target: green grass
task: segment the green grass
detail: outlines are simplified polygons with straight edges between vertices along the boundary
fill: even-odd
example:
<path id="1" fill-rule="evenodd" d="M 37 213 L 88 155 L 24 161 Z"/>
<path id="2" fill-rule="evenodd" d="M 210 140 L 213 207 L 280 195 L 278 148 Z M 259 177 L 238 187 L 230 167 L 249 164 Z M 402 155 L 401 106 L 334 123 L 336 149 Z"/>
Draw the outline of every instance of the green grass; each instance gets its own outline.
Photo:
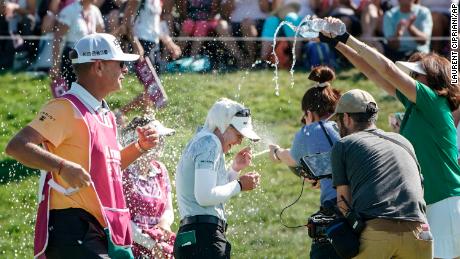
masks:
<path id="1" fill-rule="evenodd" d="M 267 143 L 274 142 L 286 147 L 290 146 L 294 133 L 298 130 L 301 113 L 300 101 L 306 89 L 312 85 L 305 73 L 296 72 L 294 76 L 295 84 L 290 87 L 290 74 L 284 71 L 280 74 L 280 96 L 275 96 L 273 75 L 271 71 L 246 72 L 199 75 L 169 74 L 161 76 L 169 98 L 169 106 L 157 113 L 157 117 L 166 125 L 177 129 L 177 134 L 169 139 L 163 160 L 167 166 L 172 176 L 183 147 L 199 125 L 203 123 L 208 109 L 218 97 L 227 97 L 243 103 L 251 108 L 257 129 L 264 138 L 261 144 L 252 145 L 256 152 L 266 148 Z M 36 195 L 38 172 L 22 167 L 4 153 L 5 145 L 12 135 L 29 122 L 50 96 L 48 88 L 49 82 L 47 78 L 31 78 L 24 74 L 2 74 L 0 78 L 1 91 L 0 98 L 0 258 L 32 258 L 33 230 L 36 208 Z M 258 171 L 262 176 L 262 184 L 258 190 L 241 194 L 231 200 L 226 206 L 230 226 L 227 235 L 232 244 L 232 258 L 308 258 L 310 241 L 305 228 L 289 229 L 282 226 L 279 219 L 280 210 L 298 197 L 302 182 L 284 166 L 271 163 L 266 157 L 256 157 L 248 171 Z M 363 78 L 355 69 L 339 73 L 334 86 L 344 91 L 353 88 L 359 88 L 369 91 L 376 98 L 381 110 L 378 123 L 379 127 L 388 130 L 387 119 L 389 113 L 401 110 L 401 106 L 397 102 Z M 307 217 L 318 209 L 319 192 L 306 187 L 304 194 L 297 204 L 287 210 L 284 216 L 286 223 L 290 225 L 306 224 Z M 115 108 L 127 102 L 143 89 L 134 77 L 129 77 L 124 83 L 124 89 L 107 99 L 111 107 Z M 172 229 L 177 230 L 178 211 L 175 209 L 176 219 Z"/>

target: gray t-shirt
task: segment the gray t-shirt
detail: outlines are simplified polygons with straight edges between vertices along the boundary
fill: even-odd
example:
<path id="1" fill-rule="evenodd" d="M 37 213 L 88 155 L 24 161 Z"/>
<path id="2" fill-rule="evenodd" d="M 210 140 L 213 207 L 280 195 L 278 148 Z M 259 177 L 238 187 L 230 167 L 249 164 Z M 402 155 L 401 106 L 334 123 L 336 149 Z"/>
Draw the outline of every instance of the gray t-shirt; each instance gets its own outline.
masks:
<path id="1" fill-rule="evenodd" d="M 224 209 L 224 204 L 219 204 L 215 206 L 201 206 L 197 201 L 194 194 L 195 184 L 195 169 L 208 169 L 217 172 L 217 185 L 223 185 L 229 182 L 228 178 L 228 174 L 225 168 L 225 157 L 219 140 L 216 135 L 204 129 L 200 129 L 197 133 L 187 145 L 178 164 L 175 177 L 176 185 L 176 192 L 180 216 L 181 219 L 189 216 L 200 215 L 212 215 L 226 221 Z"/>
<path id="2" fill-rule="evenodd" d="M 318 121 L 311 124 L 303 126 L 296 134 L 290 150 L 291 157 L 299 164 L 301 158 L 307 155 L 317 153 L 328 152 L 333 149 L 320 125 Z M 332 179 L 328 178 L 320 179 L 320 188 L 321 192 L 320 199 L 322 205 L 327 200 L 336 199 L 336 192 L 332 184 Z M 336 123 L 332 121 L 323 121 L 323 124 L 333 144 L 340 139 L 339 132 L 338 134 Z"/>
<path id="3" fill-rule="evenodd" d="M 426 222 L 426 204 L 424 200 L 420 177 L 415 160 L 405 149 L 394 143 L 365 131 L 361 131 L 342 138 L 333 146 L 331 156 L 334 186 L 349 185 L 352 199 L 352 207 L 365 218 L 369 219 L 376 218 L 383 218 L 413 221 Z M 409 141 L 399 134 L 375 130 L 379 133 L 383 134 L 404 144 L 414 153 L 413 148 Z"/>

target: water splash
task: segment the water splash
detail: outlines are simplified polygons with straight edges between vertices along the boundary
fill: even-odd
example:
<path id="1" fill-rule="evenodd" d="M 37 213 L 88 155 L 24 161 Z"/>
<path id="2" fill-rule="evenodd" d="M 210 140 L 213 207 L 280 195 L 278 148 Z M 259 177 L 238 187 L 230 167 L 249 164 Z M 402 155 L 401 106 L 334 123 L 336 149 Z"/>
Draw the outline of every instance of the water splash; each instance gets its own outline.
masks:
<path id="1" fill-rule="evenodd" d="M 306 15 L 299 24 L 298 26 L 294 26 L 295 29 L 292 29 L 296 32 L 295 33 L 292 50 L 292 59 L 293 59 L 290 70 L 290 74 L 291 78 L 290 83 L 291 88 L 295 87 L 294 86 L 294 69 L 296 62 L 296 46 L 298 34 L 299 34 L 301 30 L 303 25 L 308 23 L 312 18 L 310 15 Z"/>
<path id="2" fill-rule="evenodd" d="M 276 45 L 276 41 L 278 33 L 282 26 L 285 25 L 289 26 L 291 29 L 295 30 L 295 26 L 291 23 L 286 21 L 282 21 L 278 26 L 275 31 L 272 47 L 272 53 L 275 59 L 275 65 L 274 63 L 275 68 L 273 81 L 274 79 L 275 83 L 275 95 L 278 96 L 279 96 L 279 82 L 278 84 L 279 75 L 278 71 L 279 59 L 275 51 Z"/>
<path id="3" fill-rule="evenodd" d="M 269 149 L 265 149 L 265 150 L 258 152 L 252 155 L 253 159 L 254 158 L 267 153 L 271 150 Z"/>
<path id="4" fill-rule="evenodd" d="M 277 35 L 282 26 L 286 25 L 292 29 L 295 33 L 292 50 L 293 61 L 290 68 L 291 82 L 290 84 L 292 88 L 294 85 L 294 68 L 296 61 L 295 49 L 298 35 L 300 34 L 303 38 L 312 38 L 317 37 L 312 34 L 308 33 L 308 28 L 303 28 L 303 25 L 306 24 L 314 18 L 310 15 L 306 15 L 302 20 L 298 26 L 295 25 L 287 21 L 282 21 L 278 26 L 275 31 L 272 48 L 272 53 L 275 59 L 275 65 L 274 63 L 275 69 L 274 73 L 275 89 L 275 95 L 279 97 L 279 82 L 278 84 L 279 74 L 278 67 L 279 63 L 279 59 L 275 52 Z"/>

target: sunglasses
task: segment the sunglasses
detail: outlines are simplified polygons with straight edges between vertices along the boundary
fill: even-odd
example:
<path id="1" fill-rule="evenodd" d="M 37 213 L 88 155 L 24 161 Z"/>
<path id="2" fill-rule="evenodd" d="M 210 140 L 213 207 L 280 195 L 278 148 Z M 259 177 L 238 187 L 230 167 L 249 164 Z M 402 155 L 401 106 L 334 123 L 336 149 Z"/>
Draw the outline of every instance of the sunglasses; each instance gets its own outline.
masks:
<path id="1" fill-rule="evenodd" d="M 251 114 L 250 109 L 246 108 L 244 109 L 243 109 L 239 111 L 235 114 L 235 117 L 249 117 Z"/>
<path id="2" fill-rule="evenodd" d="M 120 63 L 119 64 L 121 69 L 122 69 L 126 66 L 126 62 L 124 61 L 119 61 Z"/>
<path id="3" fill-rule="evenodd" d="M 418 75 L 419 77 L 419 73 L 412 71 L 411 70 L 409 74 L 411 78 L 416 79 L 417 77 Z"/>

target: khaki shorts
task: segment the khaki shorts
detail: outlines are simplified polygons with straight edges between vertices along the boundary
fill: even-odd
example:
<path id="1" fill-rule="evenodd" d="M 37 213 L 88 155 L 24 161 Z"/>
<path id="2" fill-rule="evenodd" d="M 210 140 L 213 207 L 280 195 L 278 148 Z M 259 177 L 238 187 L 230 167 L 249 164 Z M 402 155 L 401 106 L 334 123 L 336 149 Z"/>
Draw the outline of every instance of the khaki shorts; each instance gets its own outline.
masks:
<path id="1" fill-rule="evenodd" d="M 419 238 L 419 234 L 422 232 L 421 223 L 417 222 L 401 221 L 397 221 L 382 219 L 374 219 L 366 222 L 366 227 L 362 233 L 360 239 L 360 253 L 354 258 L 365 259 L 387 259 L 391 258 L 398 259 L 431 259 L 433 242 L 432 240 L 423 240 Z"/>

